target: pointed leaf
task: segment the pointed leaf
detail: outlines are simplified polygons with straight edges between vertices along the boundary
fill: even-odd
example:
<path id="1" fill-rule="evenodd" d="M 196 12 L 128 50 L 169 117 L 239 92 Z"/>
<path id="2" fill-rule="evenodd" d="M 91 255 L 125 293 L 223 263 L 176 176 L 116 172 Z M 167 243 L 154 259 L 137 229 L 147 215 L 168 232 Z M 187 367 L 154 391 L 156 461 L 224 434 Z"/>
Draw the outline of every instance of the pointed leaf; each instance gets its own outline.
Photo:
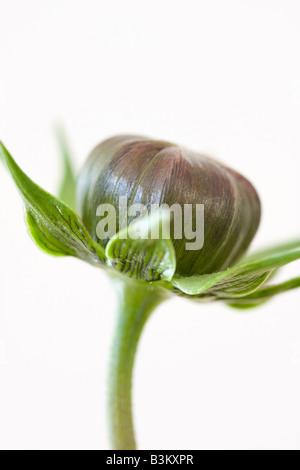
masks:
<path id="1" fill-rule="evenodd" d="M 297 240 L 293 240 L 279 245 L 271 246 L 270 248 L 266 248 L 264 249 L 247 256 L 244 261 L 248 261 L 246 262 L 258 260 L 263 258 L 267 258 L 272 255 L 280 254 L 285 252 L 289 252 L 295 249 L 296 249 L 300 248 L 300 241 L 298 238 Z"/>
<path id="2" fill-rule="evenodd" d="M 246 309 L 255 307 L 260 305 L 264 303 L 270 299 L 274 296 L 288 291 L 300 287 L 300 277 L 283 282 L 277 285 L 271 285 L 263 287 L 257 290 L 251 294 L 240 298 L 231 298 L 219 299 L 224 300 L 232 307 L 242 309 Z"/>
<path id="3" fill-rule="evenodd" d="M 63 173 L 58 194 L 59 199 L 66 203 L 70 208 L 75 209 L 76 191 L 76 182 L 75 173 L 73 169 L 73 165 L 69 148 L 65 135 L 61 127 L 56 127 L 56 133 L 59 146 L 62 158 L 63 164 Z"/>
<path id="4" fill-rule="evenodd" d="M 109 264 L 121 272 L 135 279 L 143 279 L 150 282 L 162 280 L 169 281 L 173 277 L 176 266 L 176 260 L 174 247 L 170 239 L 166 238 L 151 238 L 151 233 L 159 233 L 158 230 L 169 223 L 170 214 L 166 211 L 159 210 L 154 213 L 139 218 L 132 222 L 129 226 L 123 229 L 112 238 L 107 245 L 106 250 L 106 255 L 109 260 Z"/>
<path id="5" fill-rule="evenodd" d="M 0 141 L 0 156 L 15 182 L 22 196 L 25 206 L 25 212 L 26 220 L 29 232 L 38 246 L 48 253 L 54 255 L 69 255 L 77 257 L 94 264 L 102 264 L 105 260 L 105 256 L 104 251 L 92 238 L 77 215 L 65 204 L 39 187 L 25 175 L 15 162 L 12 157 Z"/>
<path id="6" fill-rule="evenodd" d="M 300 241 L 295 242 L 265 251 L 247 258 L 241 263 L 226 270 L 221 272 L 200 276 L 196 276 L 188 278 L 174 278 L 172 281 L 175 286 L 188 295 L 212 295 L 226 297 L 239 297 L 247 295 L 259 288 L 270 276 L 276 269 L 300 258 Z"/>

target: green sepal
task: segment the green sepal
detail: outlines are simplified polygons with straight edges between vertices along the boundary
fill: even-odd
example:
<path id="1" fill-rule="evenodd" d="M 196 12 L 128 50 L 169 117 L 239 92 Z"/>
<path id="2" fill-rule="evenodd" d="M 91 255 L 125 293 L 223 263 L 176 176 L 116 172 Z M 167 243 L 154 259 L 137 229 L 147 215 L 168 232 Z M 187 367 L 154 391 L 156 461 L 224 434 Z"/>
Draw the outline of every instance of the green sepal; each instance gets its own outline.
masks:
<path id="1" fill-rule="evenodd" d="M 186 294 L 196 296 L 214 296 L 224 298 L 237 298 L 247 296 L 261 287 L 277 269 L 295 260 L 300 259 L 300 241 L 298 240 L 293 242 L 260 252 L 247 258 L 241 263 L 221 272 L 200 276 L 195 276 L 188 278 L 174 278 L 172 282 L 174 286 Z"/>
<path id="2" fill-rule="evenodd" d="M 55 130 L 60 151 L 62 159 L 63 166 L 62 170 L 62 177 L 59 188 L 58 194 L 58 198 L 67 204 L 71 208 L 75 211 L 76 201 L 76 181 L 74 168 L 68 143 L 64 133 L 60 126 L 56 126 Z"/>
<path id="3" fill-rule="evenodd" d="M 294 289 L 300 287 L 300 277 L 299 277 L 281 283 L 277 285 L 268 285 L 260 288 L 251 294 L 244 297 L 231 299 L 229 298 L 219 300 L 224 300 L 229 305 L 234 308 L 241 309 L 248 309 L 259 306 L 263 304 L 269 300 L 274 296 L 278 294 L 286 292 Z"/>
<path id="4" fill-rule="evenodd" d="M 105 256 L 103 248 L 94 241 L 75 212 L 64 203 L 42 189 L 26 176 L 26 175 L 18 166 L 3 144 L 0 141 L 0 156 L 7 168 L 18 188 L 22 196 L 25 206 L 25 217 L 29 233 L 38 246 L 51 255 L 62 256 L 74 256 L 93 264 L 99 265 L 105 262 Z"/>
<path id="5" fill-rule="evenodd" d="M 175 251 L 172 242 L 169 238 L 159 238 L 155 239 L 151 238 L 151 233 L 159 233 L 158 230 L 163 234 L 163 227 L 168 227 L 170 215 L 168 211 L 162 210 L 158 210 L 150 214 L 139 218 L 134 221 L 127 227 L 120 230 L 108 243 L 106 247 L 106 256 L 108 259 L 108 264 L 129 277 L 136 279 L 142 279 L 149 282 L 162 280 L 166 281 L 170 281 L 174 275 L 176 267 L 176 260 Z M 138 238 L 132 237 L 133 233 L 138 234 Z"/>

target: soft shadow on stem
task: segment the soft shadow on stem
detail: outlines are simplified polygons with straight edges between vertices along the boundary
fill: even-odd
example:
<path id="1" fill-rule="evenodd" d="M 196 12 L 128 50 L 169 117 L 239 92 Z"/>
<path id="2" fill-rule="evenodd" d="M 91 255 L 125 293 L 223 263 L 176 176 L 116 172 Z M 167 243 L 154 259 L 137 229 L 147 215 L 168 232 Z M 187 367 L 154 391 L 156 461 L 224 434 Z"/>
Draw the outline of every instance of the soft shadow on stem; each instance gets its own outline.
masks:
<path id="1" fill-rule="evenodd" d="M 136 351 L 140 337 L 147 320 L 152 312 L 162 301 L 166 299 L 166 295 L 161 289 L 142 281 L 136 281 L 128 278 L 123 280 L 118 277 L 113 277 L 113 283 L 117 293 L 117 297 L 118 305 L 116 329 L 112 347 L 109 372 L 109 419 L 111 446 L 113 450 L 135 450 L 136 448 L 132 411 L 132 376 Z"/>

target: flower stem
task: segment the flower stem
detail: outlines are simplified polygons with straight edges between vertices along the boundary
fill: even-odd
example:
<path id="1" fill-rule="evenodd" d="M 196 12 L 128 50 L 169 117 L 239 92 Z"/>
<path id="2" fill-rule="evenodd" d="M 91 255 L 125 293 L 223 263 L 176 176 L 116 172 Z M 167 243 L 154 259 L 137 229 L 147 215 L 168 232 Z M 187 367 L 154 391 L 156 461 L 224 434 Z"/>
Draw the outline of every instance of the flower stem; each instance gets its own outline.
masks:
<path id="1" fill-rule="evenodd" d="M 114 284 L 117 288 L 118 311 L 117 324 L 111 355 L 111 359 L 109 375 L 109 417 L 111 444 L 113 450 L 136 450 L 136 444 L 133 424 L 131 399 L 132 379 L 132 375 L 136 350 L 144 326 L 151 313 L 155 308 L 164 298 L 159 289 L 147 284 L 129 279 L 121 280 L 114 278 Z"/>

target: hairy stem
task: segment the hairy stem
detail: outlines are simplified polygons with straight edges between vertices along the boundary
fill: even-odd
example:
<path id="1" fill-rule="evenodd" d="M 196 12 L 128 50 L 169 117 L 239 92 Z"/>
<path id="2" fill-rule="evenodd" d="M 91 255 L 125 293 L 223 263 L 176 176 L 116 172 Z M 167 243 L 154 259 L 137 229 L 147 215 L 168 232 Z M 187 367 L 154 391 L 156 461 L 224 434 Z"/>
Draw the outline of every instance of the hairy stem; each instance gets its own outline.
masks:
<path id="1" fill-rule="evenodd" d="M 111 444 L 113 450 L 136 450 L 136 444 L 134 430 L 132 412 L 132 376 L 135 356 L 139 339 L 145 324 L 151 313 L 155 308 L 164 298 L 159 289 L 151 286 L 145 283 L 135 281 L 130 279 L 122 280 L 114 278 L 114 284 L 117 288 L 118 310 L 117 325 L 111 355 L 111 360 L 109 374 L 109 417 Z"/>

